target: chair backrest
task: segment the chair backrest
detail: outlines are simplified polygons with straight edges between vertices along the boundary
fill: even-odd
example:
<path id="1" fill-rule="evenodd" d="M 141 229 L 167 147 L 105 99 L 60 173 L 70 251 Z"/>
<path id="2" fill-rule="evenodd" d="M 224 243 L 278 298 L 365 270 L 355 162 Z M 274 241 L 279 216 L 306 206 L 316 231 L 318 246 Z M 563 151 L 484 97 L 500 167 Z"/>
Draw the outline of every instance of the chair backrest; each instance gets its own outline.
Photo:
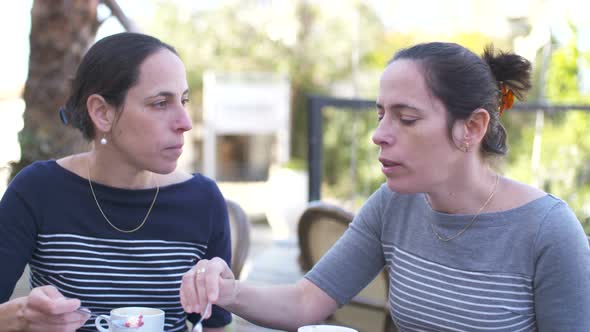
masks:
<path id="1" fill-rule="evenodd" d="M 319 201 L 315 201 L 309 203 L 300 218 L 298 225 L 298 238 L 301 251 L 301 266 L 304 271 L 310 270 L 313 266 L 323 255 L 340 237 L 354 217 L 353 214 L 337 206 Z"/>
<path id="2" fill-rule="evenodd" d="M 232 252 L 231 267 L 236 279 L 240 278 L 240 274 L 247 258 L 250 246 L 250 223 L 247 215 L 239 204 L 232 200 L 226 199 L 226 203 L 228 211 L 228 215 L 230 223 L 231 233 Z"/>
<path id="3" fill-rule="evenodd" d="M 351 212 L 345 210 L 335 205 L 318 201 L 310 202 L 300 218 L 298 226 L 298 236 L 301 252 L 300 263 L 303 270 L 307 272 L 340 237 L 348 227 L 354 216 Z M 329 322 L 356 328 L 360 331 L 396 331 L 390 317 L 387 304 L 388 294 L 388 276 L 385 269 L 365 288 L 346 305 L 339 309 L 329 318 Z"/>

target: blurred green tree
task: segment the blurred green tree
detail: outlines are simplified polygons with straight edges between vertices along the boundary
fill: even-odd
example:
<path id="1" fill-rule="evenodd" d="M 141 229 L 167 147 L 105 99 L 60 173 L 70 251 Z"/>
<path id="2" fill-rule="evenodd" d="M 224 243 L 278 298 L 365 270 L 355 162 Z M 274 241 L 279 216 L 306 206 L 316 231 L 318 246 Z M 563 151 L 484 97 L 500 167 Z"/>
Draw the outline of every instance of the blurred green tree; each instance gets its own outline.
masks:
<path id="1" fill-rule="evenodd" d="M 479 54 L 489 42 L 501 49 L 510 49 L 510 40 L 493 38 L 479 33 L 465 33 L 449 36 L 418 35 L 386 32 L 372 9 L 352 0 L 340 2 L 338 12 L 328 5 L 307 1 L 281 1 L 281 9 L 262 5 L 260 1 L 246 0 L 219 7 L 212 10 L 188 11 L 168 2 L 158 2 L 158 19 L 153 21 L 150 32 L 176 45 L 187 66 L 193 97 L 192 108 L 196 122 L 201 120 L 202 75 L 204 71 L 267 71 L 276 72 L 289 76 L 292 85 L 293 139 L 293 157 L 298 161 L 305 160 L 307 139 L 305 96 L 309 93 L 352 96 L 351 82 L 357 84 L 355 93 L 364 99 L 376 98 L 379 74 L 393 54 L 399 49 L 422 41 L 443 40 L 460 43 Z M 354 192 L 360 193 L 358 202 L 350 202 L 355 207 L 384 181 L 376 161 L 377 150 L 370 140 L 377 121 L 371 110 L 357 114 L 329 109 L 325 112 L 324 143 L 324 181 L 322 190 L 326 196 L 348 201 Z M 546 189 L 568 201 L 575 209 L 581 219 L 588 218 L 584 201 L 588 202 L 588 191 L 583 184 L 588 182 L 588 142 L 576 138 L 588 123 L 587 114 L 569 112 L 551 116 L 543 131 L 542 168 L 540 172 Z M 552 54 L 545 95 L 550 102 L 587 102 L 586 96 L 579 93 L 579 60 L 588 55 L 580 54 L 573 43 L 559 48 Z M 535 114 L 512 112 L 504 119 L 510 135 L 511 151 L 503 166 L 509 176 L 532 184 L 535 175 L 531 171 L 531 156 Z M 356 181 L 351 181 L 350 167 L 354 163 Z M 359 51 L 358 63 L 354 63 L 352 56 L 355 51 Z M 355 12 L 358 16 L 358 25 L 350 23 Z M 358 75 L 353 77 L 354 69 Z"/>
<path id="2" fill-rule="evenodd" d="M 510 123 L 509 134 L 519 139 L 512 138 L 510 160 L 506 168 L 507 174 L 517 179 L 530 183 L 535 183 L 535 179 L 540 179 L 543 189 L 561 198 L 571 206 L 588 233 L 590 233 L 590 136 L 586 133 L 590 125 L 590 113 L 581 111 L 572 110 L 555 114 L 547 115 L 543 125 L 541 138 L 542 146 L 538 172 L 533 172 L 531 168 L 532 143 L 535 132 L 534 114 L 509 114 L 507 122 Z M 581 65 L 588 65 L 588 53 L 581 52 L 578 46 L 578 35 L 575 26 L 570 23 L 571 37 L 565 44 L 561 45 L 554 40 L 550 62 L 546 76 L 545 94 L 547 101 L 552 104 L 590 104 L 590 93 L 581 91 Z"/>
<path id="3" fill-rule="evenodd" d="M 306 97 L 308 93 L 320 94 L 332 92 L 330 88 L 340 82 L 351 81 L 353 47 L 357 47 L 361 55 L 360 72 L 364 69 L 364 55 L 369 51 L 375 49 L 383 33 L 383 27 L 371 8 L 351 0 L 331 4 L 338 7 L 336 11 L 328 5 L 310 1 L 284 1 L 274 4 L 245 0 L 218 7 L 211 10 L 186 11 L 169 2 L 157 1 L 158 18 L 149 28 L 151 32 L 176 46 L 186 65 L 193 96 L 192 110 L 194 121 L 201 121 L 202 75 L 207 69 L 220 72 L 261 71 L 279 73 L 289 77 L 291 83 L 292 129 L 292 157 L 303 161 L 307 153 L 307 112 Z M 359 16 L 359 40 L 354 43 L 352 38 L 342 38 L 353 35 L 350 19 L 356 12 Z"/>

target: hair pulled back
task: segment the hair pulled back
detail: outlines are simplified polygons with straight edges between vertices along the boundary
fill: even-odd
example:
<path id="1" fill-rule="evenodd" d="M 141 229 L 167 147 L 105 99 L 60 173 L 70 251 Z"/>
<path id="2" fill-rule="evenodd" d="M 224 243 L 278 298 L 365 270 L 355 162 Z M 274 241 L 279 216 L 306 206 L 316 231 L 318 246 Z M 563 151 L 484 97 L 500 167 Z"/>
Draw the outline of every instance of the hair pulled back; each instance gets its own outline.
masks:
<path id="1" fill-rule="evenodd" d="M 485 156 L 504 155 L 508 152 L 506 131 L 499 119 L 499 110 L 502 97 L 501 84 L 511 90 L 516 98 L 523 100 L 530 87 L 531 65 L 529 61 L 517 54 L 506 52 L 496 52 L 491 44 L 486 47 L 481 57 L 464 47 L 455 43 L 431 42 L 416 45 L 407 49 L 403 49 L 396 53 L 389 63 L 402 59 L 416 60 L 422 68 L 426 84 L 433 94 L 442 101 L 448 113 L 448 122 L 449 137 L 451 137 L 452 127 L 456 120 L 466 119 L 477 109 L 482 108 L 488 111 L 490 118 L 487 130 L 482 142 L 481 149 Z"/>

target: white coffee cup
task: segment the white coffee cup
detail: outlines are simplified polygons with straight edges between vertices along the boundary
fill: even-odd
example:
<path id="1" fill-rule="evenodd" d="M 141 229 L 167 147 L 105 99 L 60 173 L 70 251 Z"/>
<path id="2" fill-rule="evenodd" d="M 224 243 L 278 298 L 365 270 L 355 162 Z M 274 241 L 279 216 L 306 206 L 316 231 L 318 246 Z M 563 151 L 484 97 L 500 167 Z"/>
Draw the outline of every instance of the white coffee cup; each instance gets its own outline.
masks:
<path id="1" fill-rule="evenodd" d="M 98 330 L 102 332 L 163 332 L 164 328 L 164 324 L 165 312 L 159 309 L 146 307 L 120 307 L 122 308 L 117 308 L 110 311 L 110 315 L 99 315 L 95 321 L 95 325 Z M 129 317 L 136 317 L 142 315 L 143 326 L 136 328 L 127 328 L 123 326 L 119 326 L 125 323 Z M 109 326 L 106 330 L 103 325 L 105 323 Z M 113 324 L 113 320 L 119 323 L 120 324 Z"/>
<path id="2" fill-rule="evenodd" d="M 358 332 L 357 330 L 350 328 L 341 326 L 331 325 L 309 325 L 307 326 L 303 326 L 298 328 L 298 332 Z"/>

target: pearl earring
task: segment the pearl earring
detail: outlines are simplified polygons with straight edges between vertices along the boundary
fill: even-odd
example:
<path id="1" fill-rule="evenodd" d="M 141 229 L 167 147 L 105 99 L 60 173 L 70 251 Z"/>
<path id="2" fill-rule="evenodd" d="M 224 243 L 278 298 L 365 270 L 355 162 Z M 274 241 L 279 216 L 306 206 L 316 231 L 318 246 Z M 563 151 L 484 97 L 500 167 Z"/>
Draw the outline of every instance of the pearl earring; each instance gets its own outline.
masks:
<path id="1" fill-rule="evenodd" d="M 103 136 L 100 140 L 100 144 L 102 145 L 106 145 L 108 142 L 104 134 Z"/>

